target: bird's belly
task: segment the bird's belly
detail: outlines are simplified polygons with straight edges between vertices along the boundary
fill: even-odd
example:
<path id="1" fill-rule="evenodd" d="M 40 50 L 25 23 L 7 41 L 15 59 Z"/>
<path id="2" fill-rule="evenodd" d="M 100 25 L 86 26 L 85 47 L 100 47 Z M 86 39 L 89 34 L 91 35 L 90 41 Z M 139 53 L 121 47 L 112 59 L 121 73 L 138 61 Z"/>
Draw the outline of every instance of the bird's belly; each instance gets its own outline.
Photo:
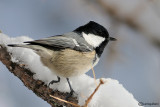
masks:
<path id="1" fill-rule="evenodd" d="M 44 65 L 45 65 L 58 76 L 68 77 L 77 76 L 85 73 L 90 70 L 93 65 L 93 61 L 95 56 L 95 51 L 89 52 L 83 52 L 83 53 L 69 49 L 65 49 L 65 50 L 59 52 L 54 55 L 55 56 L 51 58 L 51 59 L 47 61 L 43 61 L 43 59 L 41 59 Z"/>

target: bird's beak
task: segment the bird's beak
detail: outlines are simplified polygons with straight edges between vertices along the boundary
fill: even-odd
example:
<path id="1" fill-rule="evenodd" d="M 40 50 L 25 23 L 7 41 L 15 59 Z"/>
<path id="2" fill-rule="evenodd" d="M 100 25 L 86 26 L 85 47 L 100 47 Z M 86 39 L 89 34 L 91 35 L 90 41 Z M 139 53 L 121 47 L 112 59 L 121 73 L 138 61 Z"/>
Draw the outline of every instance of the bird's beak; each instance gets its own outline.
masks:
<path id="1" fill-rule="evenodd" d="M 109 41 L 116 41 L 118 39 L 111 37 L 109 37 Z"/>

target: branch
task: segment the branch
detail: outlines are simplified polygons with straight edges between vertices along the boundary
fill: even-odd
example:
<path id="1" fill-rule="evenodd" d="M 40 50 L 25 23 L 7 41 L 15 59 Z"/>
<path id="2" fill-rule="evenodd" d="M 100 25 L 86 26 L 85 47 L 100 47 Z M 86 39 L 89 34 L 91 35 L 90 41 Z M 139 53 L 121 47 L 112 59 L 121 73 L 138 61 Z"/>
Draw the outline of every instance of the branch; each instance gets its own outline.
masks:
<path id="1" fill-rule="evenodd" d="M 11 61 L 11 56 L 9 52 L 8 52 L 6 47 L 1 45 L 0 46 L 0 61 L 7 67 L 9 71 L 19 78 L 24 84 L 27 88 L 31 90 L 38 96 L 49 103 L 52 107 L 62 107 L 64 105 L 68 107 L 73 107 L 69 104 L 67 104 L 54 99 L 51 97 L 50 96 L 50 95 L 55 96 L 59 98 L 65 99 L 64 98 L 66 97 L 67 93 L 63 93 L 58 91 L 53 91 L 51 88 L 47 87 L 47 85 L 45 83 L 40 80 L 35 80 L 33 77 L 34 73 L 28 69 L 24 68 L 25 67 L 21 64 L 18 64 Z M 72 98 L 68 99 L 72 102 L 77 104 L 78 102 L 75 97 L 74 99 L 72 96 Z"/>
<path id="2" fill-rule="evenodd" d="M 152 43 L 159 48 L 160 48 L 160 41 L 159 34 L 155 34 L 150 27 L 148 27 L 149 26 L 151 26 L 155 27 L 154 25 L 157 23 L 156 21 L 159 20 L 159 19 L 158 15 L 154 14 L 154 11 L 153 13 L 154 17 L 153 15 L 150 19 L 150 17 L 146 16 L 146 21 L 142 23 L 140 19 L 141 15 L 146 12 L 148 12 L 147 8 L 149 7 L 151 2 L 152 2 L 154 1 L 150 0 L 144 2 L 140 2 L 139 5 L 136 6 L 135 9 L 133 9 L 128 15 L 128 13 L 124 15 L 120 13 L 121 9 L 121 6 L 117 5 L 116 3 L 111 4 L 110 2 L 102 0 L 96 0 L 96 5 L 98 5 L 108 14 L 112 17 L 112 19 L 116 20 L 118 22 L 124 23 L 126 24 L 133 29 L 134 29 L 140 32 L 146 36 L 151 43 Z M 152 20 L 156 20 L 155 24 Z M 153 8 L 150 8 L 150 11 L 152 11 L 151 9 Z M 150 23 L 148 22 L 152 22 L 152 25 Z M 148 26 L 147 25 L 146 27 L 146 23 L 147 23 Z"/>

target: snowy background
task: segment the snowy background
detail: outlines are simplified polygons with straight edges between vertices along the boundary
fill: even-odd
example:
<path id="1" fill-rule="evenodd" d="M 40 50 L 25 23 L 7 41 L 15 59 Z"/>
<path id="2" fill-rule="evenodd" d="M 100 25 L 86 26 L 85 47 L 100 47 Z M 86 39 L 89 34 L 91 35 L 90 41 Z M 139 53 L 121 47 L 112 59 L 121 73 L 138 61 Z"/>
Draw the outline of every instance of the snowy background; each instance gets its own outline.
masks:
<path id="1" fill-rule="evenodd" d="M 95 68 L 97 78 L 103 77 L 108 78 L 112 78 L 118 80 L 129 92 L 133 94 L 136 99 L 140 102 L 149 103 L 154 103 L 152 102 L 160 103 L 160 83 L 159 85 L 160 77 L 160 46 L 154 44 L 160 43 L 160 2 L 155 0 L 110 0 L 33 0 L 0 0 L 0 30 L 4 33 L 12 37 L 26 35 L 34 39 L 51 36 L 68 32 L 73 30 L 79 26 L 87 23 L 88 21 L 93 20 L 101 24 L 107 28 L 111 36 L 112 36 L 118 39 L 118 41 L 110 43 L 105 50 L 99 63 Z M 0 63 L 0 107 L 33 107 L 37 106 L 42 107 L 50 107 L 50 105 L 45 102 L 30 91 L 24 86 L 22 82 L 9 72 L 7 70 L 4 65 Z M 88 75 L 92 76 L 92 72 L 87 72 Z M 103 2 L 107 5 L 102 5 L 101 2 Z M 133 22 L 136 26 L 132 26 Z M 159 106 L 152 106 L 157 107 Z"/>

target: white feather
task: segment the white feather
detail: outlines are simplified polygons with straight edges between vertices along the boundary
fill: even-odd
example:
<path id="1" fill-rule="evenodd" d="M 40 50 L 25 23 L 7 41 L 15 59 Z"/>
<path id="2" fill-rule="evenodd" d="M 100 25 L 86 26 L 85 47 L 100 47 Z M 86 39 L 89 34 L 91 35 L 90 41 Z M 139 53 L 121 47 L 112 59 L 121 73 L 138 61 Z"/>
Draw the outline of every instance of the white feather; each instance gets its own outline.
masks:
<path id="1" fill-rule="evenodd" d="M 97 53 L 95 57 L 96 57 L 95 63 L 94 61 L 93 67 L 98 64 L 99 60 L 99 56 L 98 58 Z"/>
<path id="2" fill-rule="evenodd" d="M 72 39 L 75 44 L 75 45 L 79 47 L 79 46 L 78 42 L 74 39 Z"/>
<path id="3" fill-rule="evenodd" d="M 83 32 L 82 33 L 82 34 L 84 38 L 87 42 L 89 44 L 94 47 L 97 47 L 106 39 L 97 35 L 91 34 L 87 34 Z"/>

